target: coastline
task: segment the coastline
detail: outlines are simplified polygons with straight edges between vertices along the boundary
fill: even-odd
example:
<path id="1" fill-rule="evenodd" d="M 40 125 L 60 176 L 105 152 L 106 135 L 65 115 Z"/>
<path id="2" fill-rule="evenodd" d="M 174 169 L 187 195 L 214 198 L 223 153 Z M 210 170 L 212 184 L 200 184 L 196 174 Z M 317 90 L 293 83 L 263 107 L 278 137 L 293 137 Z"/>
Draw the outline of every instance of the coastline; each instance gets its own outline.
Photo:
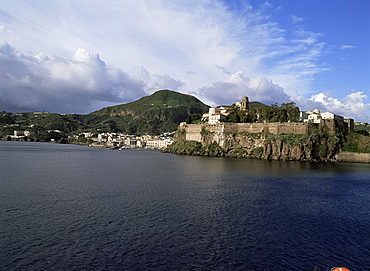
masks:
<path id="1" fill-rule="evenodd" d="M 311 123 L 228 123 L 223 122 L 215 124 L 204 123 L 198 124 L 191 124 L 181 123 L 175 134 L 175 142 L 163 151 L 172 153 L 190 155 L 244 158 L 284 161 L 334 162 L 345 162 L 370 163 L 370 138 L 360 133 L 354 132 L 351 127 L 345 125 L 344 123 L 328 119 L 330 120 L 322 120 L 319 124 Z"/>
<path id="2" fill-rule="evenodd" d="M 328 160 L 314 159 L 303 159 L 299 160 L 291 159 L 265 159 L 265 160 L 288 161 L 311 162 L 318 162 L 341 163 L 357 163 L 370 164 L 370 154 L 368 153 L 339 152 L 341 153 L 337 154 L 335 159 Z M 262 154 L 258 154 L 234 153 L 206 153 L 186 151 L 187 150 L 179 151 L 171 151 L 167 148 L 160 151 L 164 153 L 169 153 L 181 155 L 201 156 L 216 157 L 234 158 L 245 159 L 263 159 Z"/>
<path id="3" fill-rule="evenodd" d="M 345 162 L 362 163 L 370 163 L 370 153 L 362 153 L 346 152 L 342 151 L 337 154 L 336 158 L 338 162 Z"/>
<path id="4" fill-rule="evenodd" d="M 270 148 L 268 147 L 258 148 L 248 152 L 239 148 L 239 152 L 234 150 L 227 152 L 217 145 L 213 143 L 202 149 L 197 148 L 193 146 L 193 149 L 189 148 L 185 148 L 181 149 L 177 148 L 171 148 L 171 145 L 166 148 L 129 148 L 138 150 L 145 149 L 155 149 L 160 151 L 163 153 L 167 153 L 183 155 L 216 157 L 234 158 L 245 159 L 259 159 L 283 161 L 317 162 L 335 162 L 358 163 L 370 164 L 370 153 L 360 153 L 344 151 L 340 151 L 334 155 L 331 159 L 313 158 L 306 158 L 302 157 L 299 159 L 292 159 L 288 156 L 280 155 L 266 155 L 265 150 Z M 61 143 L 50 141 L 45 143 L 76 145 L 99 148 L 114 150 L 120 150 L 116 147 L 112 147 L 102 144 L 99 145 L 79 142 L 80 143 Z M 13 140 L 9 142 L 33 142 L 29 141 Z M 7 140 L 0 140 L 5 142 Z"/>
<path id="5" fill-rule="evenodd" d="M 202 146 L 200 143 L 194 142 L 187 142 L 183 141 L 181 142 L 176 142 L 166 148 L 161 150 L 161 152 L 183 155 L 218 157 L 222 157 L 246 159 L 258 159 L 282 161 L 318 162 L 327 162 L 334 163 L 338 162 L 361 163 L 370 164 L 370 153 L 360 153 L 339 151 L 329 158 L 325 158 L 318 156 L 311 156 L 313 152 L 310 152 L 310 156 L 306 157 L 304 153 L 297 154 L 297 148 L 292 150 L 293 155 L 289 155 L 292 149 L 288 149 L 287 147 L 278 149 L 274 148 L 271 148 L 271 143 L 266 144 L 262 147 L 247 151 L 244 149 L 235 149 L 230 151 L 226 151 L 219 146 L 215 142 L 206 146 Z M 274 151 L 278 150 L 278 153 L 274 153 Z M 266 154 L 266 150 L 270 152 Z"/>

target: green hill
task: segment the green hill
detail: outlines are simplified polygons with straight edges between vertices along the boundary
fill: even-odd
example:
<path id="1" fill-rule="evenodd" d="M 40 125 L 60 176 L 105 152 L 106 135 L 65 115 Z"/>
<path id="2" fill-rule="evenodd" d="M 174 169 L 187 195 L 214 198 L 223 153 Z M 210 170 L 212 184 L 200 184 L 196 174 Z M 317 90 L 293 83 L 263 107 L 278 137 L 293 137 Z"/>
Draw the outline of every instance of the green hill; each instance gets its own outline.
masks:
<path id="1" fill-rule="evenodd" d="M 264 104 L 259 102 L 253 101 L 255 102 L 249 102 L 249 109 L 251 110 L 255 110 L 261 107 L 262 106 L 264 106 Z"/>
<path id="2" fill-rule="evenodd" d="M 179 93 L 174 91 L 166 90 L 160 90 L 149 96 L 144 97 L 136 101 L 129 103 L 105 108 L 91 113 L 85 116 L 85 122 L 88 126 L 92 126 L 102 130 L 109 129 L 114 131 L 118 131 L 129 134 L 142 134 L 147 133 L 155 135 L 165 132 L 176 130 L 180 122 L 185 121 L 188 115 L 197 113 L 201 114 L 207 111 L 209 107 L 193 96 Z"/>
<path id="3" fill-rule="evenodd" d="M 104 108 L 86 115 L 70 114 L 60 114 L 44 112 L 11 113 L 0 111 L 0 139 L 8 135 L 12 135 L 14 130 L 30 130 L 41 140 L 46 140 L 52 131 L 60 131 L 61 136 L 76 134 L 83 132 L 99 133 L 104 132 L 119 132 L 129 134 L 147 134 L 157 135 L 162 133 L 176 130 L 180 122 L 185 121 L 189 115 L 198 114 L 202 114 L 208 111 L 209 107 L 193 96 L 179 93 L 179 92 L 167 90 L 161 90 L 133 102 Z M 250 102 L 250 109 L 259 108 L 262 104 L 258 102 Z"/>
<path id="4" fill-rule="evenodd" d="M 70 114 L 60 114 L 44 112 L 11 113 L 0 111 L 0 138 L 13 134 L 13 130 L 30 130 L 38 134 L 42 132 L 46 135 L 39 136 L 42 140 L 52 131 L 57 130 L 63 133 L 64 135 L 77 134 L 81 132 L 90 132 L 94 133 L 105 132 L 120 132 L 130 134 L 147 134 L 157 135 L 162 133 L 176 130 L 180 122 L 185 121 L 187 117 L 191 114 L 207 112 L 209 107 L 193 96 L 179 93 L 174 91 L 166 90 L 160 90 L 149 96 L 144 97 L 134 102 L 104 108 L 86 115 Z"/>

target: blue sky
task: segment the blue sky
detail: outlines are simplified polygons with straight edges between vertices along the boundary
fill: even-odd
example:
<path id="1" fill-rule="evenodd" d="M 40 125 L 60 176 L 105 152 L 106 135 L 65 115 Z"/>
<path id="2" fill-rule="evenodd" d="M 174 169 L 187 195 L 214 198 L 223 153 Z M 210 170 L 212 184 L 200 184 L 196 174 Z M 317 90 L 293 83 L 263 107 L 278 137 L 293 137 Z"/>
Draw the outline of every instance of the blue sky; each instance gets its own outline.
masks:
<path id="1" fill-rule="evenodd" d="M 88 113 L 106 106 L 130 102 L 161 89 L 170 89 L 194 95 L 209 105 L 231 104 L 246 95 L 253 101 L 259 101 L 267 104 L 295 101 L 301 110 L 311 110 L 316 108 L 353 118 L 357 121 L 369 122 L 370 110 L 369 90 L 370 86 L 370 0 L 273 0 L 267 1 L 251 0 L 247 1 L 197 0 L 178 1 L 168 0 L 107 0 L 70 0 L 4 1 L 0 2 L 0 109 L 13 112 L 34 110 L 64 113 Z"/>

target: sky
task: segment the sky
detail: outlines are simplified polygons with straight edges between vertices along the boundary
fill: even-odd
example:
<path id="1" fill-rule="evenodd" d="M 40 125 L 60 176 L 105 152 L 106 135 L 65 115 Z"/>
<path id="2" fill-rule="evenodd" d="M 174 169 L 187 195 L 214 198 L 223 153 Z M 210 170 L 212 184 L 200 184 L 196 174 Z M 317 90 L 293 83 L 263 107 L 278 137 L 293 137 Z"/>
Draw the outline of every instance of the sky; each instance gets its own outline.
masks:
<path id="1" fill-rule="evenodd" d="M 302 111 L 317 109 L 332 112 L 357 121 L 370 122 L 370 1 L 366 0 L 193 0 L 78 0 L 40 0 L 36 1 L 0 0 L 0 110 L 9 112 L 42 111 L 61 113 L 89 113 L 103 107 L 131 102 L 163 88 L 193 95 L 210 106 L 230 105 L 248 95 L 250 101 L 257 101 L 267 104 L 295 102 Z"/>

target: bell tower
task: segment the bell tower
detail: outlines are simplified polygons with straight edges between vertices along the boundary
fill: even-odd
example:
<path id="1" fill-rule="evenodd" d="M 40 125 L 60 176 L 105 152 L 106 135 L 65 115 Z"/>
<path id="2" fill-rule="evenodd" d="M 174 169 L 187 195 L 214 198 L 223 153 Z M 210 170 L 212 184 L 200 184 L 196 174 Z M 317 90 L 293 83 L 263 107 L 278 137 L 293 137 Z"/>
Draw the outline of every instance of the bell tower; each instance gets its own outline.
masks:
<path id="1" fill-rule="evenodd" d="M 244 96 L 242 100 L 241 106 L 240 110 L 243 111 L 247 111 L 249 108 L 249 100 L 247 96 Z"/>

